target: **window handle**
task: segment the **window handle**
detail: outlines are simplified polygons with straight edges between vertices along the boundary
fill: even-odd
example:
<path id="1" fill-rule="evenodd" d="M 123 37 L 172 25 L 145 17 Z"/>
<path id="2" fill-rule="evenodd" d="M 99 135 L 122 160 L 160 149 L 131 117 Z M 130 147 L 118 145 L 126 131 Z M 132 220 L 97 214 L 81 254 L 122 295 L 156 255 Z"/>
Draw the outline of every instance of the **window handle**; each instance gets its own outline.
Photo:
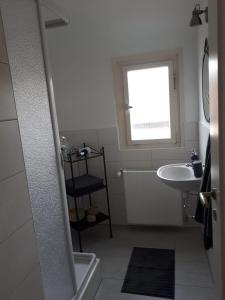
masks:
<path id="1" fill-rule="evenodd" d="M 132 109 L 134 107 L 132 106 L 131 106 L 128 104 L 125 105 L 126 110 Z"/>

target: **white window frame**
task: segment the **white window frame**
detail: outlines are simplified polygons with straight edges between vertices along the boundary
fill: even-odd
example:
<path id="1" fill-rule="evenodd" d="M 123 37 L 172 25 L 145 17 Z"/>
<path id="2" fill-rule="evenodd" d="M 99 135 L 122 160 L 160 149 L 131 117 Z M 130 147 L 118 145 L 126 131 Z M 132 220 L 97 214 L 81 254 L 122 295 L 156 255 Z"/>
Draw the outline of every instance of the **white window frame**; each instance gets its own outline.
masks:
<path id="1" fill-rule="evenodd" d="M 181 72 L 181 57 L 182 55 L 181 50 L 173 50 L 171 51 L 154 53 L 129 57 L 117 58 L 113 59 L 113 67 L 117 115 L 117 120 L 120 148 L 129 148 L 133 149 L 142 148 L 164 148 L 177 147 L 181 145 L 181 117 L 182 113 L 181 96 L 181 80 L 180 76 Z M 141 69 L 152 67 L 158 67 L 161 66 L 169 66 L 170 103 L 171 139 L 143 140 L 131 140 L 130 114 L 128 91 L 127 72 L 132 70 Z"/>

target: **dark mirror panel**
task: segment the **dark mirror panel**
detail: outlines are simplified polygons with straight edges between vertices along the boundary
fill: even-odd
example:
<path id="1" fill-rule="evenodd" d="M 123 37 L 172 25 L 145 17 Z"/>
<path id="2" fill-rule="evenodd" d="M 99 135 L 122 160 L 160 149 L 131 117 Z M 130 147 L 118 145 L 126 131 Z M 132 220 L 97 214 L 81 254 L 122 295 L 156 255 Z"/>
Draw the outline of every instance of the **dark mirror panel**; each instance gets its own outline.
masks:
<path id="1" fill-rule="evenodd" d="M 202 95 L 203 107 L 205 118 L 207 122 L 210 122 L 210 118 L 209 101 L 209 62 L 208 64 L 209 58 L 209 50 L 208 39 L 206 38 L 205 40 L 204 51 L 202 67 Z"/>

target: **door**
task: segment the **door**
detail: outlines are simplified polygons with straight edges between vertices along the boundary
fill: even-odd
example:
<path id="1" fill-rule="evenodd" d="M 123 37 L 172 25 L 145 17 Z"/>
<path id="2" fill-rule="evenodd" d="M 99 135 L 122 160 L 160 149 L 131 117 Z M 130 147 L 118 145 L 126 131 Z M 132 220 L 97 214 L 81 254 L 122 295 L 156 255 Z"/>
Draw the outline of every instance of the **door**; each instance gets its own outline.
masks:
<path id="1" fill-rule="evenodd" d="M 214 277 L 218 300 L 224 300 L 225 298 L 224 288 L 222 283 L 223 271 L 224 267 L 223 260 L 223 239 L 222 235 L 223 231 L 223 221 L 225 214 L 223 202 L 225 198 L 225 174 L 224 176 L 225 146 L 224 132 L 225 126 L 225 110 L 223 86 L 222 84 L 225 78 L 224 73 L 224 64 L 225 54 L 223 49 L 224 37 L 224 24 L 225 13 L 223 0 L 209 0 L 209 58 L 210 104 L 210 125 L 212 164 L 211 172 L 212 176 L 212 189 L 215 189 L 217 195 L 212 197 L 213 221 L 213 241 L 214 245 L 213 249 L 209 251 L 209 257 Z"/>

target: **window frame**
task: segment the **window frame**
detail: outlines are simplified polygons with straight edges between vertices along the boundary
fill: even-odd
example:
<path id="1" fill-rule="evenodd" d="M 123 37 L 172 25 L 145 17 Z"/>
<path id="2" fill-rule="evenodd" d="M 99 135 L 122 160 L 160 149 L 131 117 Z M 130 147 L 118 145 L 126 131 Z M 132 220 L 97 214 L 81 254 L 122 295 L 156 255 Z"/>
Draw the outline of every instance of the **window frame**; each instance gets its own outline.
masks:
<path id="1" fill-rule="evenodd" d="M 134 149 L 141 148 L 164 148 L 177 147 L 181 145 L 181 120 L 182 116 L 181 101 L 181 87 L 180 83 L 181 81 L 180 77 L 181 71 L 181 57 L 182 53 L 180 49 L 163 52 L 157 52 L 148 54 L 124 57 L 113 59 L 113 66 L 114 82 L 116 103 L 118 132 L 119 136 L 120 148 L 129 148 Z M 171 138 L 169 139 L 131 140 L 130 116 L 129 102 L 128 91 L 127 72 L 131 70 L 149 68 L 155 66 L 165 66 L 169 66 L 170 103 Z"/>

